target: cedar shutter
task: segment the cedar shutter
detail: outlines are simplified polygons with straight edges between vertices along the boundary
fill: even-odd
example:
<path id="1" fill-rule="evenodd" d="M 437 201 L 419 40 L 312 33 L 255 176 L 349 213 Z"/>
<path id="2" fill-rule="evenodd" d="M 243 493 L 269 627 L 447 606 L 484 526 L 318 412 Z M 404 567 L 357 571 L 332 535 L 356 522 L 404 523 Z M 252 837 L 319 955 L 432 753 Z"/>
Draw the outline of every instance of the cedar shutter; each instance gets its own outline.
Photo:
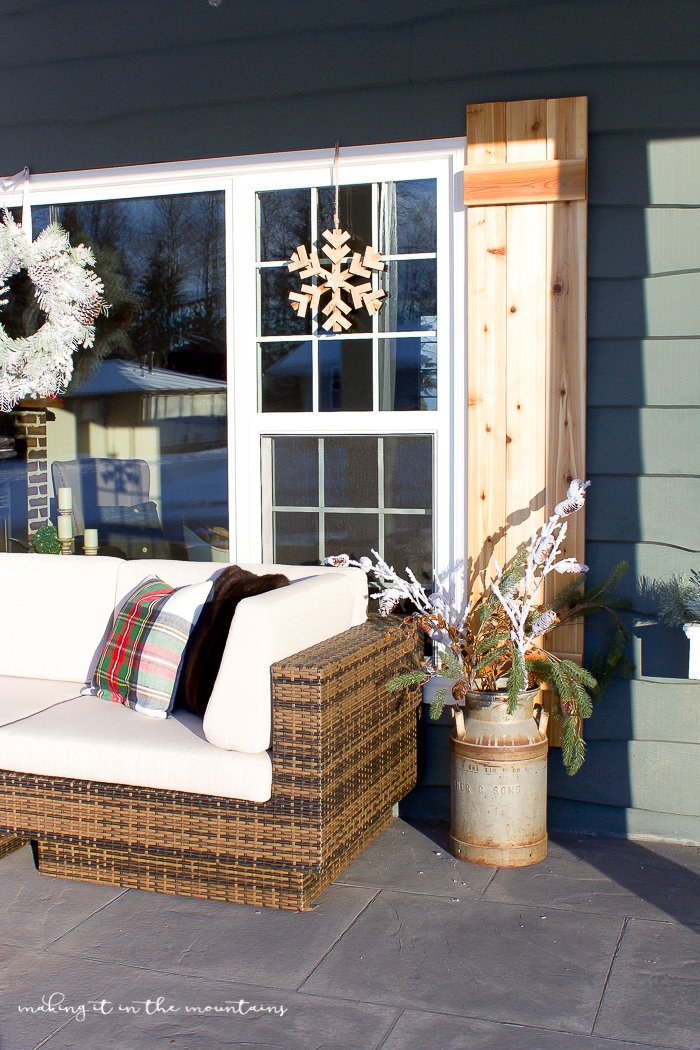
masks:
<path id="1" fill-rule="evenodd" d="M 464 202 L 468 209 L 468 560 L 472 585 L 478 589 L 485 585 L 485 572 L 494 556 L 502 566 L 563 497 L 572 477 L 585 478 L 586 226 L 587 101 L 585 97 L 471 105 L 467 110 L 467 159 L 464 175 Z M 548 638 L 547 648 L 580 661 L 583 653 L 583 625 L 559 629 Z M 570 519 L 564 554 L 584 561 L 584 514 L 582 510 Z M 548 578 L 548 599 L 569 580 L 553 572 Z"/>

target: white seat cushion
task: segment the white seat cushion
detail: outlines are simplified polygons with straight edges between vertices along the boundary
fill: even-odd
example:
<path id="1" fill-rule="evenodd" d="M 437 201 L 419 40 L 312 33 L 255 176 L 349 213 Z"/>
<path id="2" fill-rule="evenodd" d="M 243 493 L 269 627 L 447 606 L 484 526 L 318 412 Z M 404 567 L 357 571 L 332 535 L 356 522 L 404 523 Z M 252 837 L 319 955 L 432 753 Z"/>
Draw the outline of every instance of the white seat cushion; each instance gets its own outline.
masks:
<path id="1" fill-rule="evenodd" d="M 0 768 L 46 776 L 148 787 L 241 799 L 261 803 L 271 797 L 272 765 L 269 752 L 250 754 L 219 749 L 204 738 L 201 719 L 183 710 L 166 720 L 144 718 L 120 704 L 109 703 L 99 698 L 87 696 L 69 700 L 0 729 Z"/>
<path id="2" fill-rule="evenodd" d="M 118 569 L 124 563 L 118 558 L 2 553 L 0 557 L 0 573 L 4 594 L 10 596 L 0 603 L 0 675 L 4 675 L 86 682 L 91 678 L 97 658 L 110 629 L 115 600 Z"/>
<path id="3" fill-rule="evenodd" d="M 68 700 L 79 696 L 85 684 L 81 682 L 68 682 L 20 677 L 13 677 L 2 675 L 0 679 L 0 726 L 16 722 Z"/>

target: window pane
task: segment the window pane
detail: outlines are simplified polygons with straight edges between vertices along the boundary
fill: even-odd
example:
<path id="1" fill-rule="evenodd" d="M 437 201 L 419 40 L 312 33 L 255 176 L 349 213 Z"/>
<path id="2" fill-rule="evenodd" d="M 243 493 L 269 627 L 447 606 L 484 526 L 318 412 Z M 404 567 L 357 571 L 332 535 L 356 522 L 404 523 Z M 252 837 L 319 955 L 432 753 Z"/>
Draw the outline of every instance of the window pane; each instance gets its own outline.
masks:
<path id="1" fill-rule="evenodd" d="M 274 562 L 278 564 L 319 564 L 319 517 L 317 513 L 303 513 L 279 512 L 274 515 Z"/>
<path id="2" fill-rule="evenodd" d="M 364 340 L 323 340 L 319 342 L 319 410 L 324 411 L 371 411 L 373 404 L 372 341 Z"/>
<path id="3" fill-rule="evenodd" d="M 383 437 L 384 487 L 384 503 L 387 508 L 402 509 L 432 509 L 432 480 L 433 440 L 430 435 L 390 436 Z"/>
<path id="4" fill-rule="evenodd" d="M 433 581 L 432 556 L 432 515 L 419 516 L 411 515 L 389 515 L 385 515 L 385 548 L 387 552 L 386 560 L 393 565 L 399 575 L 404 576 L 406 567 L 410 568 L 423 586 L 430 589 Z"/>
<path id="5" fill-rule="evenodd" d="M 425 435 L 294 437 L 270 438 L 274 453 L 268 459 L 268 474 L 262 482 L 269 495 L 267 506 L 318 506 L 318 513 L 269 510 L 264 532 L 272 537 L 271 559 L 282 562 L 293 558 L 300 563 L 343 552 L 356 559 L 375 549 L 402 573 L 407 564 L 427 586 L 432 580 L 432 437 Z M 324 463 L 324 489 L 319 490 L 317 468 L 319 454 Z M 324 531 L 320 551 L 316 548 L 319 520 Z"/>
<path id="6" fill-rule="evenodd" d="M 326 556 L 338 553 L 346 553 L 354 560 L 369 554 L 372 549 L 377 549 L 379 544 L 379 516 L 375 514 L 347 514 L 325 513 L 325 550 Z"/>
<path id="7" fill-rule="evenodd" d="M 435 252 L 437 247 L 436 236 L 436 179 L 400 181 L 396 183 L 396 253 L 412 254 Z"/>
<path id="8" fill-rule="evenodd" d="M 318 439 L 314 437 L 277 437 L 272 440 L 273 458 L 273 503 L 277 506 L 290 506 L 299 507 L 318 506 L 319 498 L 319 476 L 318 472 L 319 460 Z"/>
<path id="9" fill-rule="evenodd" d="M 436 260 L 401 260 L 389 262 L 386 270 L 380 276 L 381 285 L 388 294 L 379 314 L 379 327 L 381 332 L 400 331 L 418 331 L 436 328 L 437 305 Z"/>
<path id="10" fill-rule="evenodd" d="M 436 343 L 433 333 L 427 333 L 425 338 L 379 339 L 379 371 L 380 409 L 386 411 L 404 411 L 433 410 L 437 408 L 436 385 Z"/>
<path id="11" fill-rule="evenodd" d="M 306 316 L 300 317 L 295 311 L 288 297 L 290 291 L 299 291 L 301 284 L 296 274 L 290 274 L 286 266 L 259 269 L 259 292 L 260 314 L 259 320 L 260 336 L 276 336 L 310 334 L 312 329 L 311 310 L 307 309 Z"/>
<path id="12" fill-rule="evenodd" d="M 341 186 L 339 193 L 339 227 L 352 235 L 347 243 L 351 250 L 363 253 L 366 246 L 372 244 L 372 184 L 362 184 L 351 186 Z M 318 240 L 319 256 L 323 257 L 321 249 L 323 244 L 327 243 L 323 237 L 323 231 L 334 229 L 335 187 L 320 187 L 318 191 Z"/>
<path id="13" fill-rule="evenodd" d="M 324 441 L 325 487 L 325 498 L 326 506 L 345 507 L 376 507 L 378 495 L 378 479 L 377 438 L 373 436 L 338 437 L 326 437 Z"/>
<path id="14" fill-rule="evenodd" d="M 55 489 L 71 487 L 78 550 L 85 527 L 98 527 L 101 553 L 123 554 L 129 557 L 228 558 L 225 292 L 225 218 L 223 190 L 133 199 L 32 207 L 34 236 L 53 221 L 67 229 L 71 243 L 91 246 L 111 310 L 97 319 L 95 345 L 75 353 L 73 379 L 62 398 L 45 413 L 45 459 L 41 521 L 56 520 Z M 22 456 L 25 491 L 13 500 L 11 529 L 16 538 L 15 549 L 27 540 L 28 521 L 36 508 L 33 475 Z M 24 316 L 29 329 L 40 320 L 37 309 Z"/>
<path id="15" fill-rule="evenodd" d="M 259 344 L 259 351 L 261 386 L 261 411 L 266 412 L 289 412 L 310 411 L 312 407 L 312 343 L 306 342 L 276 342 Z"/>
<path id="16" fill-rule="evenodd" d="M 257 194 L 259 214 L 258 260 L 263 261 L 288 260 L 299 245 L 303 244 L 310 251 L 310 189 L 305 188 L 262 192 Z"/>

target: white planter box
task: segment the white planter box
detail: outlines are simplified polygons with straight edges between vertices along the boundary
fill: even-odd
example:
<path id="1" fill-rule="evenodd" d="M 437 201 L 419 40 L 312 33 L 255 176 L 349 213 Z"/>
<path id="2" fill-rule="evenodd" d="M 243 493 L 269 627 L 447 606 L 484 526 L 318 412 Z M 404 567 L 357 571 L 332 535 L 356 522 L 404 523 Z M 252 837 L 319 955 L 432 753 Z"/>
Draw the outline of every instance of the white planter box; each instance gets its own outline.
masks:
<path id="1" fill-rule="evenodd" d="M 445 695 L 445 702 L 446 706 L 455 704 L 451 691 L 453 684 L 458 679 L 447 679 L 436 675 L 422 686 L 423 696 L 423 703 L 430 705 L 433 703 L 436 693 L 442 688 L 447 686 L 447 691 Z M 464 701 L 459 701 L 459 706 L 464 706 Z"/>
<path id="2" fill-rule="evenodd" d="M 687 623 L 682 626 L 684 631 L 690 642 L 689 657 L 689 668 L 688 677 L 691 679 L 700 679 L 700 623 Z"/>

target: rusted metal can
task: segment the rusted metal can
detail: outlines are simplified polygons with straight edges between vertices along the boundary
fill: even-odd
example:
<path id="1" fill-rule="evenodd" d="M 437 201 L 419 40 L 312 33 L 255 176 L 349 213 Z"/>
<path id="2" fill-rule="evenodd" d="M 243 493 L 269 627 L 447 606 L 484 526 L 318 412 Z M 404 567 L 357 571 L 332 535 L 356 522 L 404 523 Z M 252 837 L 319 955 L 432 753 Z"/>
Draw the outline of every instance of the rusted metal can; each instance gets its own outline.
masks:
<path id="1" fill-rule="evenodd" d="M 450 741 L 452 782 L 450 850 L 454 856 L 473 863 L 503 867 L 523 866 L 539 862 L 547 856 L 546 810 L 547 792 L 547 738 L 540 730 L 534 715 L 534 706 L 539 690 L 533 689 L 520 694 L 518 705 L 513 715 L 507 713 L 507 696 L 501 692 L 467 692 L 465 698 L 465 739 L 459 739 L 453 731 Z"/>

